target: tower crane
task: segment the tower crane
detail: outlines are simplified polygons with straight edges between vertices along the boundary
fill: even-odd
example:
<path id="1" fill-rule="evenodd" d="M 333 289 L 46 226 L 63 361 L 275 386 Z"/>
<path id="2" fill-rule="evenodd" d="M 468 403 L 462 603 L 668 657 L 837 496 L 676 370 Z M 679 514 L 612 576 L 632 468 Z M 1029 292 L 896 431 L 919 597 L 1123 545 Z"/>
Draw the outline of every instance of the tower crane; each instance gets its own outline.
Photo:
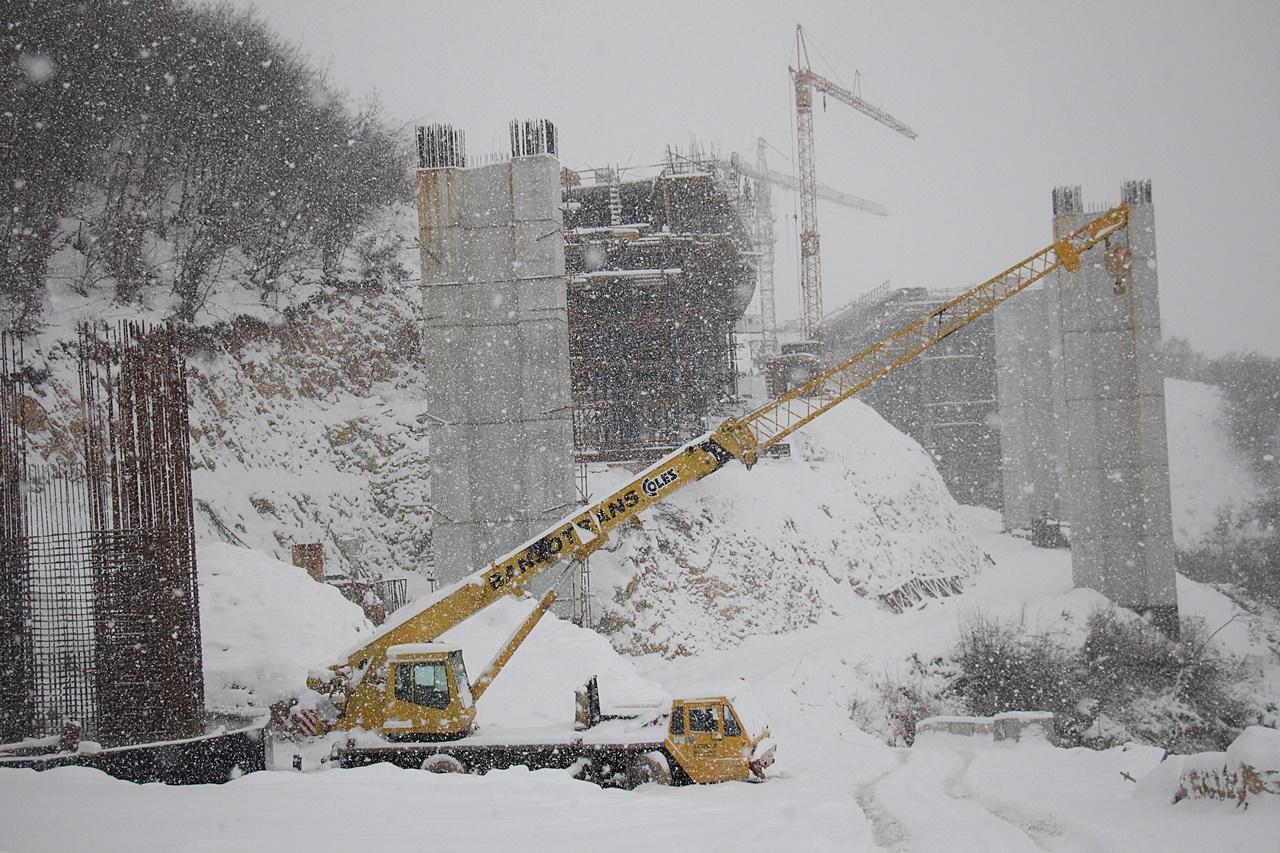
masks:
<path id="1" fill-rule="evenodd" d="M 796 67 L 789 68 L 794 84 L 795 96 L 801 220 L 800 242 L 801 262 L 801 286 L 805 334 L 812 341 L 820 341 L 823 311 L 820 255 L 816 211 L 818 192 L 814 163 L 813 94 L 815 90 L 832 97 L 911 140 L 918 136 L 914 130 L 885 111 L 860 97 L 859 78 L 855 78 L 854 90 L 840 86 L 812 70 L 802 28 L 796 24 Z"/>
<path id="2" fill-rule="evenodd" d="M 735 153 L 731 159 L 738 171 L 755 182 L 757 189 L 754 208 L 755 241 L 760 252 L 759 265 L 759 286 L 761 305 L 762 339 L 761 354 L 767 357 L 779 353 L 773 280 L 774 258 L 774 226 L 771 198 L 771 186 L 776 185 L 795 191 L 801 186 L 791 175 L 769 168 L 766 156 L 767 148 L 772 147 L 763 137 L 758 137 L 755 164 L 750 164 L 744 156 Z M 888 210 L 879 203 L 817 183 L 815 187 L 817 198 L 878 216 L 888 216 Z"/>

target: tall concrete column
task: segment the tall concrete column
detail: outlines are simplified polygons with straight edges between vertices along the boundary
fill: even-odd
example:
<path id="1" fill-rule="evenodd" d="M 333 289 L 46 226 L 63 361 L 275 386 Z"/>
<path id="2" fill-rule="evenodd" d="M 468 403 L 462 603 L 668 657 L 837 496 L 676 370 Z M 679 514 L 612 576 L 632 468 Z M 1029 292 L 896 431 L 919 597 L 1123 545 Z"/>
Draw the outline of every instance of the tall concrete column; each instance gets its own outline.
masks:
<path id="1" fill-rule="evenodd" d="M 1059 418 L 1063 410 L 1063 391 L 1057 297 L 1051 284 L 1028 289 L 993 312 L 995 327 L 996 369 L 1003 488 L 1002 519 L 1005 530 L 1030 530 L 1033 520 L 1045 516 L 1064 521 L 1065 513 L 1061 493 L 1061 481 L 1065 464 Z"/>
<path id="2" fill-rule="evenodd" d="M 512 159 L 467 169 L 461 134 L 445 126 L 420 129 L 417 192 L 421 244 L 424 345 L 427 367 L 434 552 L 437 578 L 446 583 L 461 578 L 520 545 L 570 512 L 574 504 L 568 334 L 560 178 L 554 127 L 546 121 L 511 123 Z"/>
<path id="3" fill-rule="evenodd" d="M 1149 615 L 1167 634 L 1176 635 L 1178 628 L 1163 379 L 1155 357 L 1161 339 L 1153 211 L 1149 181 L 1124 183 L 1123 195 L 1131 210 L 1128 242 L 1133 264 L 1120 283 L 1105 269 L 1101 250 L 1090 253 L 1077 273 L 1058 271 L 1057 281 L 1064 402 L 1063 433 L 1066 448 L 1065 489 L 1071 534 L 1074 586 L 1094 588 L 1116 603 Z M 1078 187 L 1055 192 L 1054 236 L 1070 232 L 1087 220 Z M 1112 243 L 1126 241 L 1122 233 Z"/>

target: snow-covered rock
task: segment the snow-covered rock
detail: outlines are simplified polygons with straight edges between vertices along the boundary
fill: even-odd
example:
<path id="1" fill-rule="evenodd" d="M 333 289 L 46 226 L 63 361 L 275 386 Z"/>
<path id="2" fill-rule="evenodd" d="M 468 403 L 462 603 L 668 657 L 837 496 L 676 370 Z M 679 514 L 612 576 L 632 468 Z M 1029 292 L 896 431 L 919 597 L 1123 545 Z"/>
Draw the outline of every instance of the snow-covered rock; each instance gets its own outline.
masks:
<path id="1" fill-rule="evenodd" d="M 1280 796 L 1280 731 L 1260 726 L 1249 726 L 1222 752 L 1211 752 L 1169 757 L 1139 782 L 1139 793 L 1146 798 L 1176 803 L 1186 799 L 1206 799 L 1227 801 L 1236 805 L 1247 804 L 1267 795 Z"/>

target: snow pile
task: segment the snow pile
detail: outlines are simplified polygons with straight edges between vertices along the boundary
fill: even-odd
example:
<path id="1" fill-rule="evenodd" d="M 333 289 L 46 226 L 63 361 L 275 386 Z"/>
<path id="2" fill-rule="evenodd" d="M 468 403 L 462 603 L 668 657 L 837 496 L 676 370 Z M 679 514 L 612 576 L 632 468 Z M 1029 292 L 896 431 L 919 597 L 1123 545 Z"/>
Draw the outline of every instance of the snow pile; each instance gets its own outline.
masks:
<path id="1" fill-rule="evenodd" d="M 1140 781 L 1139 790 L 1144 797 L 1177 803 L 1185 799 L 1208 799 L 1230 801 L 1237 805 L 1256 801 L 1260 795 L 1280 795 L 1280 731 L 1260 726 L 1252 726 L 1245 729 L 1224 751 L 1169 757 Z"/>
<path id="2" fill-rule="evenodd" d="M 791 631 L 860 609 L 864 597 L 873 600 L 914 580 L 966 578 L 984 559 L 927 453 L 862 403 L 852 400 L 830 411 L 791 438 L 791 458 L 761 461 L 752 471 L 736 463 L 678 492 L 641 519 L 642 527 L 625 529 L 591 559 L 592 587 L 601 599 L 600 630 L 610 635 L 618 648 L 637 654 L 685 655 L 733 645 L 752 635 Z M 626 482 L 628 471 L 593 472 L 590 489 L 601 497 Z"/>
<path id="3" fill-rule="evenodd" d="M 1169 378 L 1165 382 L 1170 482 L 1175 543 L 1180 550 L 1191 550 L 1204 543 L 1211 534 L 1221 515 L 1229 516 L 1259 496 L 1259 487 L 1254 476 L 1229 439 L 1221 391 L 1213 385 Z"/>
<path id="4" fill-rule="evenodd" d="M 548 613 L 544 616 L 489 689 L 477 703 L 477 723 L 483 734 L 498 729 L 554 727 L 564 731 L 574 720 L 574 691 L 583 687 L 589 678 L 597 676 L 603 712 L 639 706 L 667 711 L 671 698 L 660 685 L 639 675 L 632 660 L 619 655 L 604 637 Z M 462 646 L 470 678 L 474 681 L 524 618 L 531 612 L 537 601 L 530 597 L 520 600 L 506 598 L 447 633 L 443 639 Z"/>
<path id="5" fill-rule="evenodd" d="M 261 552 L 218 543 L 204 543 L 198 553 L 206 702 L 212 709 L 263 708 L 276 701 L 300 695 L 309 672 L 346 659 L 349 649 L 369 641 L 375 633 L 360 609 L 331 586 L 313 581 L 305 570 L 273 559 Z M 658 684 L 639 676 L 632 661 L 619 655 L 603 636 L 546 614 L 478 704 L 478 722 L 482 729 L 568 727 L 574 719 L 574 691 L 598 675 L 602 704 L 606 709 L 624 707 L 668 708 L 671 698 Z M 520 600 L 505 598 L 440 638 L 462 646 L 471 678 L 475 679 L 536 604 L 532 596 Z"/>
<path id="6" fill-rule="evenodd" d="M 372 629 L 359 607 L 346 600 L 335 588 L 315 581 L 302 569 L 276 560 L 258 551 L 217 543 L 203 543 L 198 549 L 199 592 L 206 702 L 210 708 L 225 709 L 265 708 L 274 702 L 296 695 L 304 687 L 308 671 L 336 661 L 344 648 L 371 634 Z"/>

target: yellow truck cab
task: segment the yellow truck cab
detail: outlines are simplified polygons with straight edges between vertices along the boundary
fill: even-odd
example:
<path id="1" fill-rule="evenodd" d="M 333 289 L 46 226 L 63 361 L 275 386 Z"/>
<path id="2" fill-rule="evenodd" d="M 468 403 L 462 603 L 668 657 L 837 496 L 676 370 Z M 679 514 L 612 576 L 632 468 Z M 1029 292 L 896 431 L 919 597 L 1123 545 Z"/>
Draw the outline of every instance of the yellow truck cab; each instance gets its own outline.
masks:
<path id="1" fill-rule="evenodd" d="M 674 701 L 668 723 L 667 750 L 692 781 L 699 784 L 718 781 L 745 780 L 750 776 L 749 764 L 754 744 L 733 710 L 732 702 L 725 696 Z"/>

